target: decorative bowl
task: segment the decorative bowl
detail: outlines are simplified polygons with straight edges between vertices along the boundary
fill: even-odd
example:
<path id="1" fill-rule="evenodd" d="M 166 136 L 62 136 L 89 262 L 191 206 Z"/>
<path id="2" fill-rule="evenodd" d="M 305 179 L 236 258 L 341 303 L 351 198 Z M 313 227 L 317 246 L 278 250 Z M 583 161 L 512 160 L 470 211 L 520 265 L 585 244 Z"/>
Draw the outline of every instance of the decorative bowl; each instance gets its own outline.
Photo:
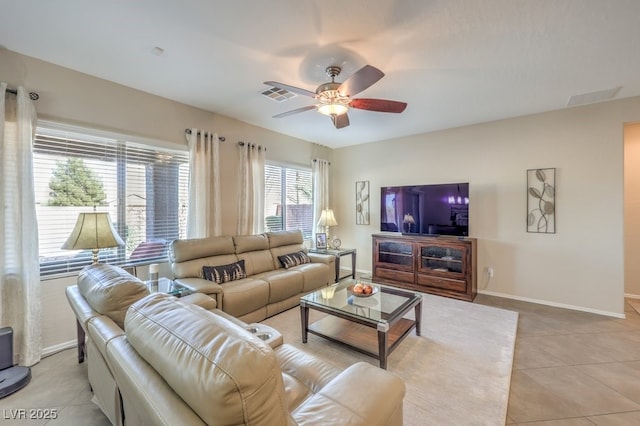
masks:
<path id="1" fill-rule="evenodd" d="M 379 289 L 379 288 L 370 284 L 364 284 L 372 287 L 372 292 L 368 294 L 360 293 L 356 293 L 353 291 L 354 285 L 350 285 L 347 289 L 347 291 L 356 297 L 369 297 L 374 295 L 378 293 Z"/>

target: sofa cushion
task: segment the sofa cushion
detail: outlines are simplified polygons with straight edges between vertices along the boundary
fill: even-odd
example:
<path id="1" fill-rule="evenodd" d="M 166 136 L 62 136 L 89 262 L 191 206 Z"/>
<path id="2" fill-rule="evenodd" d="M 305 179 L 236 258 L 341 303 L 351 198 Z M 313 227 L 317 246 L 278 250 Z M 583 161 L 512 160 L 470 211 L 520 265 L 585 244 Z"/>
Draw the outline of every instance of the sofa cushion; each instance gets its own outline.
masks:
<path id="1" fill-rule="evenodd" d="M 202 278 L 203 274 L 202 267 L 206 265 L 211 266 L 215 266 L 232 263 L 238 260 L 235 254 L 235 248 L 232 236 L 220 236 L 214 237 L 196 239 L 178 240 L 173 241 L 170 245 L 169 255 L 171 262 L 171 268 L 175 278 Z"/>
<path id="2" fill-rule="evenodd" d="M 94 264 L 84 268 L 78 275 L 78 287 L 80 292 L 92 309 L 112 319 L 119 327 L 123 328 L 126 311 L 132 304 L 149 294 L 149 290 L 143 282 L 117 266 L 106 264 Z"/>
<path id="3" fill-rule="evenodd" d="M 310 263 L 310 258 L 303 250 L 296 252 L 278 256 L 279 261 L 286 270 L 293 266 L 297 266 L 303 264 Z"/>
<path id="4" fill-rule="evenodd" d="M 274 352 L 266 343 L 227 319 L 197 307 L 183 304 L 177 299 L 158 294 L 153 294 L 133 305 L 126 315 L 127 339 L 136 352 L 150 364 L 182 399 L 208 424 L 230 424 L 281 425 L 290 424 L 281 372 Z"/>
<path id="5" fill-rule="evenodd" d="M 269 247 L 272 248 L 288 245 L 303 244 L 303 236 L 302 231 L 298 230 L 290 230 L 292 231 L 287 231 L 269 232 L 265 234 L 269 241 Z"/>
<path id="6" fill-rule="evenodd" d="M 280 269 L 276 271 L 271 271 L 256 275 L 255 277 L 268 282 L 269 284 L 269 304 L 283 301 L 293 296 L 298 295 L 303 291 L 304 280 L 303 275 L 301 272 L 293 270 L 286 270 Z"/>
<path id="7" fill-rule="evenodd" d="M 219 236 L 215 237 L 193 239 L 175 240 L 171 242 L 169 249 L 169 256 L 172 263 L 188 261 L 189 260 L 228 254 L 234 254 L 235 250 L 233 238 L 229 236 Z"/>
<path id="8" fill-rule="evenodd" d="M 266 235 L 262 234 L 256 235 L 239 235 L 233 236 L 233 240 L 235 245 L 235 250 L 236 254 L 239 254 L 252 251 L 265 250 L 269 249 L 269 242 Z"/>
<path id="9" fill-rule="evenodd" d="M 223 290 L 222 307 L 223 311 L 235 317 L 240 317 L 266 306 L 268 303 L 270 289 L 267 282 L 260 279 L 249 278 L 233 282 L 221 284 Z"/>
<path id="10" fill-rule="evenodd" d="M 245 262 L 243 259 L 230 264 L 215 266 L 203 266 L 203 276 L 206 280 L 213 281 L 219 284 L 226 282 L 239 280 L 246 278 Z"/>
<path id="11" fill-rule="evenodd" d="M 264 272 L 277 269 L 281 266 L 274 267 L 274 258 L 269 250 L 256 250 L 238 254 L 238 258 L 245 260 L 246 271 L 248 276 L 252 276 Z"/>
<path id="12" fill-rule="evenodd" d="M 330 274 L 326 274 L 329 268 L 327 264 L 321 263 L 310 263 L 293 267 L 291 271 L 301 272 L 303 276 L 303 285 L 302 292 L 306 293 L 317 289 L 327 285 L 333 283 L 335 274 L 332 270 Z M 327 278 L 331 276 L 331 281 Z"/>
<path id="13" fill-rule="evenodd" d="M 330 383 L 341 372 L 334 365 L 314 357 L 310 357 L 305 353 L 290 345 L 284 344 L 276 349 L 275 353 L 280 365 L 283 374 L 283 378 L 288 407 L 291 412 L 295 409 L 304 401 Z"/>
<path id="14" fill-rule="evenodd" d="M 176 279 L 185 278 L 195 278 L 204 279 L 202 267 L 205 266 L 215 266 L 233 263 L 239 260 L 235 254 L 231 254 L 229 255 L 223 255 L 191 260 L 179 263 L 172 264 L 172 271 Z"/>

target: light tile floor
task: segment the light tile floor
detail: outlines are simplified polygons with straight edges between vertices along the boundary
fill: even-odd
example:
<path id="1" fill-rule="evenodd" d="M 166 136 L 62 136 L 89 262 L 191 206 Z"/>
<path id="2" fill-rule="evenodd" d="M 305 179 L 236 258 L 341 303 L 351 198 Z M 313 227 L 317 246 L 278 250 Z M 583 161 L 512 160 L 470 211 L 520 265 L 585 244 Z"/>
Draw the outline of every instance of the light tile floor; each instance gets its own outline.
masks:
<path id="1" fill-rule="evenodd" d="M 640 425 L 640 315 L 629 304 L 625 304 L 626 320 L 483 295 L 478 295 L 476 303 L 518 311 L 520 315 L 509 402 L 507 425 L 584 426 Z M 108 421 L 91 401 L 91 395 L 87 379 L 86 364 L 77 364 L 75 350 L 67 350 L 44 359 L 32 369 L 32 380 L 28 386 L 12 395 L 0 400 L 0 424 L 41 425 L 109 425 Z M 58 417 L 54 420 L 12 420 L 12 416 L 25 410 L 28 417 L 29 409 L 55 409 Z"/>
<path id="2" fill-rule="evenodd" d="M 626 320 L 529 303 L 479 295 L 476 302 L 520 312 L 519 323 L 506 424 L 515 425 L 576 426 L 589 425 L 640 425 L 640 316 L 629 304 L 625 303 Z"/>
<path id="3" fill-rule="evenodd" d="M 73 349 L 63 351 L 45 358 L 31 369 L 32 378 L 29 384 L 22 389 L 0 400 L 0 425 L 35 425 L 94 426 L 106 426 L 111 424 L 97 406 L 91 402 L 92 395 L 87 378 L 87 363 L 77 364 L 77 351 Z M 49 414 L 50 419 L 37 418 L 43 414 Z"/>

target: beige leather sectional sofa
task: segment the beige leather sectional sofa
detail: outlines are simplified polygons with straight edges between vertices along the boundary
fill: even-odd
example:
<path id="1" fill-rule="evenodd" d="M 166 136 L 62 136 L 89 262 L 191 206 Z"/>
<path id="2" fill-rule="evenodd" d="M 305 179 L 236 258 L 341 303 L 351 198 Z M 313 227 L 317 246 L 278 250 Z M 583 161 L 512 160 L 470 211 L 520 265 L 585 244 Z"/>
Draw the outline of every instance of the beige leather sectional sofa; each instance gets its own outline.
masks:
<path id="1" fill-rule="evenodd" d="M 207 294 L 216 300 L 218 308 L 231 315 L 247 322 L 257 322 L 298 305 L 301 295 L 333 283 L 335 279 L 335 257 L 331 255 L 308 253 L 303 244 L 303 237 L 301 231 L 280 231 L 246 236 L 224 236 L 196 239 L 175 240 L 170 244 L 169 255 L 172 270 L 176 282 L 196 292 Z M 234 264 L 239 261 L 244 261 L 246 278 L 224 282 L 220 284 L 204 279 L 202 267 Z M 311 262 L 284 269 L 279 259 L 280 256 L 301 252 L 305 252 Z"/>
<path id="2" fill-rule="evenodd" d="M 215 308 L 216 301 L 200 293 L 178 299 L 162 293 L 149 294 L 144 284 L 117 267 L 106 265 L 92 265 L 81 272 L 77 285 L 66 289 L 70 304 L 87 333 L 88 370 L 95 401 L 113 424 L 227 425 L 251 424 L 256 425 L 401 425 L 405 385 L 396 375 L 367 363 L 357 363 L 342 371 L 324 361 L 282 342 L 279 332 L 261 324 L 247 324 Z M 248 330 L 253 327 L 265 330 L 269 333 L 264 340 Z"/>

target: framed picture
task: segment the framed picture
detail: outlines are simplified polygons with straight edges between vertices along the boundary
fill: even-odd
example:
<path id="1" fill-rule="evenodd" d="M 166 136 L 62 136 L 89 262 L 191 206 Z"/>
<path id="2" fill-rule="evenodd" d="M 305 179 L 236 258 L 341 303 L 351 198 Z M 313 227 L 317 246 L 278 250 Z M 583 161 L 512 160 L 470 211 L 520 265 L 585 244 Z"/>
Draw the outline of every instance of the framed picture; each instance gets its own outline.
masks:
<path id="1" fill-rule="evenodd" d="M 531 169 L 527 170 L 527 232 L 552 234 L 556 232 L 556 202 L 555 198 L 556 192 L 556 168 L 545 168 L 543 169 Z"/>
<path id="2" fill-rule="evenodd" d="M 325 233 L 317 233 L 316 236 L 316 249 L 327 249 L 327 234 Z"/>
<path id="3" fill-rule="evenodd" d="M 355 190 L 356 206 L 356 225 L 370 225 L 369 210 L 369 181 L 357 181 Z"/>

